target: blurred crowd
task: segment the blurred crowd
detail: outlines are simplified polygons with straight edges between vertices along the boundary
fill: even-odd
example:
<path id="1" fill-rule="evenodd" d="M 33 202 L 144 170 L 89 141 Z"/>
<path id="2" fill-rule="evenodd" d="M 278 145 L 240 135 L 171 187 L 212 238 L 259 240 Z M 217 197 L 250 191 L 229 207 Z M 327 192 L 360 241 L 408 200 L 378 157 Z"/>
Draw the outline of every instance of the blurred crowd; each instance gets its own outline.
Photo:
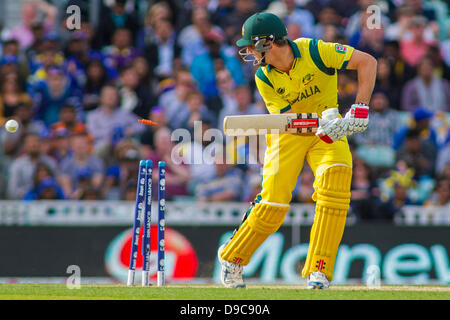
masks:
<path id="1" fill-rule="evenodd" d="M 221 129 L 224 116 L 267 113 L 264 104 L 255 87 L 254 78 L 255 67 L 239 58 L 235 42 L 240 37 L 242 24 L 253 13 L 264 10 L 277 14 L 286 23 L 289 39 L 307 37 L 348 44 L 372 55 L 378 59 L 377 82 L 372 98 L 369 129 L 349 138 L 353 153 L 352 212 L 361 219 L 389 219 L 405 205 L 449 206 L 450 188 L 450 139 L 448 123 L 450 111 L 450 22 L 448 1 L 396 0 L 341 0 L 257 0 L 110 0 L 98 1 L 97 16 L 93 19 L 92 3 L 86 0 L 54 1 L 23 1 L 21 21 L 13 28 L 0 27 L 0 199 L 135 200 L 138 161 L 142 159 L 165 160 L 167 167 L 167 200 L 222 201 L 252 201 L 261 189 L 261 158 L 252 153 L 249 141 L 223 141 L 205 138 L 209 129 Z M 354 101 L 357 88 L 357 73 L 345 70 L 338 75 L 339 109 L 343 115 Z M 312 203 L 314 173 L 306 165 L 293 192 L 293 202 Z M 68 30 L 70 14 L 59 14 L 73 3 L 81 8 L 80 29 Z M 19 130 L 11 135 L 3 127 L 3 123 L 11 118 L 19 122 Z M 215 162 L 208 163 L 201 157 L 217 144 L 222 146 L 214 155 Z M 191 134 L 192 140 L 180 141 L 175 133 L 180 128 Z M 150 127 L 137 122 L 141 117 L 159 123 Z M 237 162 L 237 158 L 257 159 L 251 163 Z"/>

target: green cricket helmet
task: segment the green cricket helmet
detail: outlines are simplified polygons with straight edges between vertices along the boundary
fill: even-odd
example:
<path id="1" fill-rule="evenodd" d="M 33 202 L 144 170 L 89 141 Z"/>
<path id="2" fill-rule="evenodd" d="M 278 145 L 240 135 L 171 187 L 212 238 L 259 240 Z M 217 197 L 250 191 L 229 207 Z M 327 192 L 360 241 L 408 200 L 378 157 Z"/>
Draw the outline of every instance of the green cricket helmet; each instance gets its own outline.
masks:
<path id="1" fill-rule="evenodd" d="M 266 12 L 260 12 L 262 13 L 257 13 L 249 17 L 245 22 L 242 28 L 242 38 L 237 41 L 236 46 L 245 48 L 239 49 L 239 53 L 242 57 L 244 61 L 253 61 L 254 65 L 258 65 L 260 64 L 265 65 L 264 58 L 265 53 L 271 46 L 270 40 L 271 41 L 278 39 L 286 39 L 287 33 L 286 27 L 280 18 L 274 14 Z M 248 53 L 246 47 L 250 45 L 255 45 L 256 52 L 262 52 L 262 59 L 258 61 L 257 59 L 248 59 L 246 58 L 252 55 Z"/>

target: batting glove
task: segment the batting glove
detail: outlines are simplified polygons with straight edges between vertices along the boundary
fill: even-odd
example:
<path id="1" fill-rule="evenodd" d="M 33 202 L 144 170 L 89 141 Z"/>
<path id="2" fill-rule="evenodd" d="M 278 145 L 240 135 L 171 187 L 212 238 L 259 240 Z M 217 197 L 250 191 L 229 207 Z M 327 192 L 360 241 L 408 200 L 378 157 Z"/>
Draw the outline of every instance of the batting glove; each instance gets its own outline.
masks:
<path id="1" fill-rule="evenodd" d="M 336 118 L 336 119 L 329 121 L 325 125 L 321 126 L 317 129 L 316 135 L 321 139 L 327 143 L 332 143 L 335 141 L 339 140 L 347 135 L 349 125 L 347 119 L 340 118 Z"/>
<path id="2" fill-rule="evenodd" d="M 344 118 L 348 121 L 347 135 L 351 135 L 357 132 L 362 132 L 366 130 L 368 125 L 369 119 L 369 107 L 365 104 L 359 103 L 357 104 L 353 104 L 350 109 L 346 114 Z"/>

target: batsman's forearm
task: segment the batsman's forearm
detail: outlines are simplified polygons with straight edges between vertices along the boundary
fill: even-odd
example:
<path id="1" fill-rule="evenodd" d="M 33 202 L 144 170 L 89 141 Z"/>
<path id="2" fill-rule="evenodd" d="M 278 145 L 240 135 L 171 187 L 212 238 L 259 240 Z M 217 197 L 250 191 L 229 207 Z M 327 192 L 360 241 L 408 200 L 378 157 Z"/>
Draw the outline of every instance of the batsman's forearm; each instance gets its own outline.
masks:
<path id="1" fill-rule="evenodd" d="M 377 69 L 377 60 L 369 55 L 370 58 L 366 59 L 366 63 L 362 63 L 358 65 L 357 71 L 358 77 L 358 88 L 355 103 L 364 103 L 368 105 L 370 101 L 373 90 L 375 85 Z"/>

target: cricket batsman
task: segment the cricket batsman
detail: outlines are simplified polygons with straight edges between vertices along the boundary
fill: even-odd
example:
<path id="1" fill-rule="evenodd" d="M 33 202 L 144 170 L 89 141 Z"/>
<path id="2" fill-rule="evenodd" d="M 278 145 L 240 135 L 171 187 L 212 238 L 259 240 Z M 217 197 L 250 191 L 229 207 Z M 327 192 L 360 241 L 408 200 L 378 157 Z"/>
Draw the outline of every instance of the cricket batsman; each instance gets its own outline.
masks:
<path id="1" fill-rule="evenodd" d="M 264 241 L 281 226 L 289 209 L 293 190 L 305 161 L 310 165 L 315 175 L 313 199 L 316 203 L 314 222 L 311 229 L 308 253 L 301 277 L 308 278 L 307 285 L 309 289 L 327 289 L 332 279 L 336 255 L 343 233 L 350 201 L 350 190 L 352 174 L 352 157 L 346 137 L 367 128 L 369 117 L 369 103 L 375 82 L 377 63 L 373 57 L 346 45 L 305 38 L 288 40 L 286 27 L 276 15 L 269 13 L 256 13 L 247 19 L 242 28 L 242 38 L 236 42 L 244 61 L 251 61 L 259 67 L 255 75 L 256 84 L 269 112 L 275 114 L 290 112 L 295 113 L 317 113 L 320 118 L 325 110 L 337 107 L 337 71 L 342 70 L 357 70 L 358 88 L 355 102 L 343 118 L 340 116 L 319 126 L 316 133 L 305 134 L 280 133 L 274 140 L 269 133 L 266 137 L 267 146 L 264 160 L 262 190 L 244 216 L 243 222 L 235 231 L 231 239 L 218 249 L 218 258 L 222 267 L 221 280 L 224 286 L 238 288 L 245 287 L 242 276 L 244 266 L 249 263 L 253 254 Z"/>

